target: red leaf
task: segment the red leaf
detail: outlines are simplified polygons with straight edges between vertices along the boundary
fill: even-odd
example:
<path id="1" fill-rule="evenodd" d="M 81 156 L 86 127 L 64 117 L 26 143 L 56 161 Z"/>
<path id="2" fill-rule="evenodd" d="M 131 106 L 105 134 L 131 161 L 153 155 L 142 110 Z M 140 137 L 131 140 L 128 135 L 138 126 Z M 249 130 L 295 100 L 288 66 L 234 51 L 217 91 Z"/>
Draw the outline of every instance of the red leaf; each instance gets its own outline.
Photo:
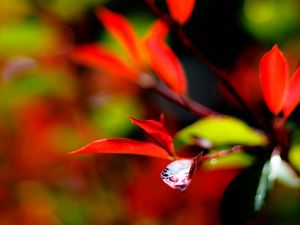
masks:
<path id="1" fill-rule="evenodd" d="M 166 0 L 167 5 L 171 15 L 173 19 L 177 22 L 182 25 L 185 24 L 190 17 L 194 8 L 195 4 L 195 0 Z"/>
<path id="2" fill-rule="evenodd" d="M 117 39 L 123 47 L 130 55 L 132 58 L 132 62 L 136 64 L 138 68 L 140 68 L 141 62 L 141 56 L 139 52 L 139 48 L 138 39 L 131 24 L 130 23 L 125 17 L 121 15 L 111 11 L 105 8 L 101 8 L 101 9 L 97 11 L 97 15 L 99 19 L 100 19 L 107 30 L 111 33 L 113 37 Z"/>
<path id="3" fill-rule="evenodd" d="M 187 84 L 185 72 L 179 60 L 172 50 L 164 43 L 162 41 L 148 40 L 146 43 L 147 51 L 149 55 L 150 61 L 151 66 L 153 70 L 163 82 L 164 82 L 172 89 L 179 94 L 184 94 L 187 90 Z"/>
<path id="4" fill-rule="evenodd" d="M 137 77 L 137 73 L 128 65 L 120 59 L 113 55 L 103 48 L 102 49 L 99 45 L 93 44 L 88 44 L 90 45 L 85 45 L 75 48 L 71 56 L 74 60 L 82 64 L 96 68 L 98 68 L 108 73 L 115 75 L 120 75 L 130 79 L 136 81 Z"/>
<path id="5" fill-rule="evenodd" d="M 94 153 L 102 153 L 125 154 L 131 154 L 148 156 L 152 157 L 156 157 L 165 159 L 172 160 L 172 157 L 168 154 L 166 150 L 160 147 L 159 146 L 149 142 L 143 142 L 125 138 L 114 138 L 110 139 L 103 139 L 95 141 L 91 143 L 76 151 L 69 153 L 71 154 Z"/>
<path id="6" fill-rule="evenodd" d="M 161 20 L 156 20 L 152 25 L 149 30 L 146 36 L 147 41 L 148 40 L 152 40 L 163 41 L 166 37 L 169 31 L 168 26 Z"/>
<path id="7" fill-rule="evenodd" d="M 144 130 L 156 141 L 164 148 L 168 150 L 170 154 L 174 154 L 173 140 L 169 133 L 167 131 L 163 124 L 160 122 L 152 120 L 139 120 L 132 118 L 131 119 L 132 123 L 137 125 Z"/>
<path id="8" fill-rule="evenodd" d="M 260 64 L 260 75 L 262 87 L 263 96 L 266 103 L 271 112 L 276 116 L 282 109 L 285 98 L 288 82 L 289 77 L 288 72 L 288 65 L 285 58 L 279 49 L 277 45 L 274 45 L 274 47 L 262 57 Z"/>
<path id="9" fill-rule="evenodd" d="M 283 110 L 284 117 L 287 118 L 295 108 L 298 104 L 300 101 L 300 67 L 299 67 L 294 74 L 289 84 L 288 91 L 287 89 L 287 94 L 284 105 Z"/>

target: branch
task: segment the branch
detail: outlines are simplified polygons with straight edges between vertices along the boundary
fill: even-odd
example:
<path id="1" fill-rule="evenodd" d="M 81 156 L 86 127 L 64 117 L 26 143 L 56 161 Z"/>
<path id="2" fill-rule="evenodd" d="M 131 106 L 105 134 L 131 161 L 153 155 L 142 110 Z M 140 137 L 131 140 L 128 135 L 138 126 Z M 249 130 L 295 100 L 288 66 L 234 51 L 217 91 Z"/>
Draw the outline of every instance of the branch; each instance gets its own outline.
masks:
<path id="1" fill-rule="evenodd" d="M 217 159 L 217 158 L 225 156 L 233 153 L 240 152 L 243 150 L 241 146 L 239 145 L 237 145 L 229 149 L 220 151 L 219 152 L 207 155 L 203 155 L 205 154 L 202 152 L 199 153 L 194 159 L 194 161 L 189 173 L 190 178 L 202 164 L 204 161 L 208 160 Z"/>
<path id="2" fill-rule="evenodd" d="M 212 154 L 206 155 L 201 156 L 200 160 L 201 162 L 204 161 L 212 159 L 217 159 L 215 158 L 223 157 L 230 154 L 238 152 L 241 152 L 242 151 L 242 147 L 239 145 L 237 145 L 229 149 L 220 151 L 216 153 Z"/>
<path id="3" fill-rule="evenodd" d="M 182 41 L 183 45 L 189 49 L 198 59 L 200 61 L 204 64 L 213 72 L 216 77 L 224 86 L 245 110 L 254 120 L 258 122 L 261 127 L 267 128 L 263 121 L 260 120 L 252 111 L 245 102 L 240 95 L 233 85 L 229 82 L 227 78 L 229 74 L 224 70 L 217 67 L 204 56 L 193 43 L 185 34 L 181 26 L 178 26 L 169 16 L 165 14 L 158 8 L 153 0 L 144 0 L 154 14 L 159 18 L 163 20 L 169 27 L 172 32 Z"/>
<path id="4" fill-rule="evenodd" d="M 151 89 L 167 99 L 185 109 L 190 112 L 199 117 L 204 117 L 212 115 L 218 115 L 218 113 L 207 107 L 206 107 L 190 98 L 189 98 L 185 96 L 180 96 L 164 86 L 158 84 L 154 86 Z"/>

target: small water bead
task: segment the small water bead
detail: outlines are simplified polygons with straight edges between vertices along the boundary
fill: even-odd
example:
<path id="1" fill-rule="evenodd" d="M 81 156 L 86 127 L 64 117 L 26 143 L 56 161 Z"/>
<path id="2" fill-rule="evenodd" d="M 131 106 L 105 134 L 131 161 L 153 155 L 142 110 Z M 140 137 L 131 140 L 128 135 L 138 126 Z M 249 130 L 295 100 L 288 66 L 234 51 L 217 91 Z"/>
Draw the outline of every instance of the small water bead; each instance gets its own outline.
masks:
<path id="1" fill-rule="evenodd" d="M 188 185 L 190 184 L 191 180 L 189 174 L 194 160 L 192 159 L 182 159 L 180 160 L 176 160 L 171 163 L 162 171 L 161 176 L 162 180 L 169 186 L 174 189 L 179 189 L 177 190 L 185 191 Z"/>

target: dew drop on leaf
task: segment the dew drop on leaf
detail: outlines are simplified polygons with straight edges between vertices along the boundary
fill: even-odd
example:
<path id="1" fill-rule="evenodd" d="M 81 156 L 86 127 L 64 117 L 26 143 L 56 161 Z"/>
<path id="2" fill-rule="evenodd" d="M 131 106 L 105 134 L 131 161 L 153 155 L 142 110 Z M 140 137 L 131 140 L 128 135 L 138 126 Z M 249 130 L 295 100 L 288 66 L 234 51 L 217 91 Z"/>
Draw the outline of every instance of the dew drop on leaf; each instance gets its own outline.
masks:
<path id="1" fill-rule="evenodd" d="M 161 176 L 162 180 L 169 186 L 174 189 L 180 190 L 181 191 L 185 191 L 188 185 L 190 184 L 191 180 L 190 172 L 194 161 L 194 159 L 181 159 L 172 162 L 162 171 Z"/>

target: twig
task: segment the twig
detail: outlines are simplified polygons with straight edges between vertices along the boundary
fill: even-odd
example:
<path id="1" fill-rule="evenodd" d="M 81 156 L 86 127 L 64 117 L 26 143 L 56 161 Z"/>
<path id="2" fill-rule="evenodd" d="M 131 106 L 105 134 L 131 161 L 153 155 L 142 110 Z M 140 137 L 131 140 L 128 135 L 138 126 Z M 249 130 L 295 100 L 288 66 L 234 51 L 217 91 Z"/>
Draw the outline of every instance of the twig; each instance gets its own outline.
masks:
<path id="1" fill-rule="evenodd" d="M 208 67 L 214 74 L 217 78 L 231 94 L 251 117 L 263 128 L 267 127 L 256 115 L 248 106 L 242 98 L 239 93 L 234 87 L 228 80 L 227 78 L 229 74 L 224 70 L 217 67 L 204 56 L 193 43 L 185 34 L 181 26 L 179 26 L 167 15 L 162 12 L 156 5 L 153 0 L 144 0 L 154 14 L 159 18 L 163 20 L 168 25 L 170 29 L 182 42 L 198 59 L 200 61 Z"/>
<path id="2" fill-rule="evenodd" d="M 155 5 L 153 0 L 145 0 L 145 1 L 149 7 L 157 17 L 163 20 L 168 25 L 171 30 L 182 42 L 196 57 L 212 71 L 220 82 L 225 86 L 241 105 L 243 107 L 249 111 L 248 107 L 240 96 L 239 94 L 231 84 L 226 78 L 228 75 L 225 70 L 218 68 L 205 57 L 185 34 L 181 26 L 179 26 L 168 16 L 158 9 L 159 8 Z"/>
<path id="3" fill-rule="evenodd" d="M 242 146 L 238 145 L 235 146 L 229 149 L 220 151 L 216 153 L 207 155 L 203 155 L 200 159 L 201 162 L 212 159 L 214 159 L 228 155 L 233 153 L 240 152 L 242 150 Z"/>
<path id="4" fill-rule="evenodd" d="M 189 174 L 190 178 L 202 164 L 204 161 L 214 159 L 228 155 L 234 153 L 242 151 L 242 146 L 238 145 L 235 146 L 229 149 L 220 151 L 219 152 L 207 155 L 204 155 L 203 152 L 200 152 L 194 159 L 194 161 L 190 170 Z"/>
<path id="5" fill-rule="evenodd" d="M 173 92 L 171 90 L 164 86 L 158 84 L 151 88 L 151 89 L 167 99 L 192 113 L 197 116 L 200 117 L 204 117 L 212 115 L 219 115 L 218 113 L 207 107 L 206 107 L 190 98 L 180 96 Z"/>

